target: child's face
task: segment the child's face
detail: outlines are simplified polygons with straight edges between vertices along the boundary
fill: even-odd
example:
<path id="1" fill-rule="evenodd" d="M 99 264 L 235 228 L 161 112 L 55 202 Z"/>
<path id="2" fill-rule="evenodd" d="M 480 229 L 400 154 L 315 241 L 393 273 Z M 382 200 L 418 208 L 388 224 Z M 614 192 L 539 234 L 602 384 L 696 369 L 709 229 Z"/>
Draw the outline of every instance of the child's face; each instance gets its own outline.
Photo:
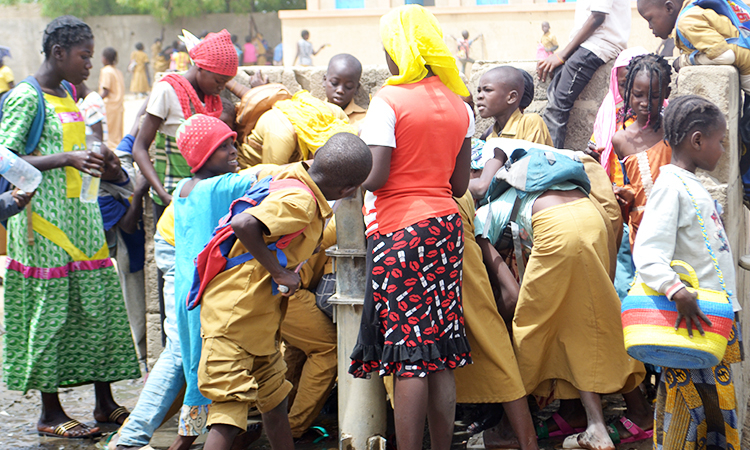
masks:
<path id="1" fill-rule="evenodd" d="M 385 52 L 385 56 L 388 68 L 392 75 L 396 76 L 399 75 L 399 69 L 397 65 L 390 56 L 386 50 Z"/>
<path id="2" fill-rule="evenodd" d="M 225 140 L 214 152 L 208 159 L 205 164 L 205 168 L 209 169 L 212 173 L 217 174 L 234 173 L 238 170 L 237 151 L 234 146 L 233 139 L 230 137 Z"/>
<path id="3" fill-rule="evenodd" d="M 625 95 L 627 77 L 628 71 L 627 66 L 617 68 L 617 77 L 618 89 L 621 97 Z"/>
<path id="4" fill-rule="evenodd" d="M 94 43 L 93 39 L 78 45 L 73 46 L 68 50 L 60 49 L 59 58 L 62 68 L 63 74 L 63 78 L 72 84 L 76 85 L 81 83 L 87 79 L 90 73 L 92 66 L 91 59 L 94 52 Z"/>
<path id="5" fill-rule="evenodd" d="M 517 91 L 511 89 L 496 77 L 484 75 L 480 80 L 475 101 L 478 113 L 483 118 L 496 117 L 504 114 L 516 107 L 518 95 Z"/>
<path id="6" fill-rule="evenodd" d="M 670 0 L 638 0 L 637 7 L 640 15 L 649 23 L 649 27 L 652 31 L 654 35 L 662 39 L 667 39 L 674 29 L 679 12 L 679 8 Z"/>
<path id="7" fill-rule="evenodd" d="M 639 71 L 634 79 L 630 99 L 630 107 L 638 118 L 647 118 L 647 120 L 655 120 L 660 113 L 659 78 L 655 77 L 651 81 L 649 72 L 643 71 Z M 649 117 L 649 106 L 653 117 Z"/>
<path id="8" fill-rule="evenodd" d="M 707 171 L 713 171 L 716 167 L 721 156 L 724 152 L 724 147 L 722 143 L 724 141 L 726 133 L 726 120 L 722 117 L 719 124 L 716 125 L 709 134 L 703 136 L 703 140 L 700 153 L 698 156 L 699 161 L 696 162 L 696 166 Z"/>
<path id="9" fill-rule="evenodd" d="M 222 75 L 199 68 L 196 78 L 199 87 L 205 95 L 219 95 L 224 89 L 226 84 L 233 78 L 232 76 Z"/>
<path id="10" fill-rule="evenodd" d="M 102 149 L 104 157 L 104 165 L 102 169 L 101 175 L 101 179 L 106 181 L 110 181 L 117 180 L 120 176 L 122 170 L 119 159 L 114 152 L 107 148 L 102 145 Z"/>
<path id="11" fill-rule="evenodd" d="M 549 31 L 550 27 L 548 23 L 543 23 L 541 26 L 543 33 L 545 33 L 545 34 Z"/>
<path id="12" fill-rule="evenodd" d="M 328 101 L 339 106 L 343 109 L 347 107 L 355 95 L 360 85 L 360 75 L 357 71 L 347 67 L 345 63 L 339 63 L 329 67 L 328 71 L 324 77 L 324 87 Z"/>

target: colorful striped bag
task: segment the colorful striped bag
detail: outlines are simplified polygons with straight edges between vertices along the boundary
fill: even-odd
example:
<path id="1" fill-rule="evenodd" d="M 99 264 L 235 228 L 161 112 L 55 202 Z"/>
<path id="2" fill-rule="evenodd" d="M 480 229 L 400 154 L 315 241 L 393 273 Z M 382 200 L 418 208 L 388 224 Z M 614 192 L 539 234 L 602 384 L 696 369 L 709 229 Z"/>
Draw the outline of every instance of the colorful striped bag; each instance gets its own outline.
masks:
<path id="1" fill-rule="evenodd" d="M 734 315 L 733 308 L 728 296 L 723 276 L 714 253 L 710 245 L 701 212 L 687 186 L 683 181 L 686 189 L 692 201 L 701 226 L 705 243 L 711 256 L 722 287 L 722 291 L 701 289 L 694 269 L 684 261 L 672 261 L 671 266 L 684 268 L 688 274 L 679 273 L 680 278 L 689 284 L 688 291 L 698 293 L 698 306 L 713 324 L 709 327 L 701 322 L 705 333 L 703 337 L 694 329 L 692 339 L 688 334 L 685 322 L 681 322 L 679 329 L 675 332 L 674 325 L 678 315 L 676 305 L 665 296 L 651 289 L 642 282 L 633 286 L 622 304 L 622 318 L 625 346 L 629 355 L 643 362 L 658 366 L 683 369 L 703 369 L 716 366 L 723 358 L 732 329 Z"/>

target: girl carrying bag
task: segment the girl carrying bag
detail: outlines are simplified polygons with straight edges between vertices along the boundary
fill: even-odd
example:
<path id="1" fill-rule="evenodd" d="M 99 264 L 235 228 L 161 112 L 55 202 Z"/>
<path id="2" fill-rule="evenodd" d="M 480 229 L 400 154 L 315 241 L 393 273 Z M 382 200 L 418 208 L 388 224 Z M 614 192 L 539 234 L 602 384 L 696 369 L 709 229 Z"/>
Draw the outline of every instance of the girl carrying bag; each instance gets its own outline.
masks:
<path id="1" fill-rule="evenodd" d="M 665 296 L 651 289 L 642 282 L 634 285 L 622 303 L 622 318 L 625 346 L 629 355 L 640 361 L 658 366 L 685 369 L 704 369 L 718 365 L 723 358 L 732 329 L 734 314 L 722 273 L 710 244 L 702 215 L 694 198 L 684 181 L 680 178 L 690 197 L 700 224 L 705 244 L 711 257 L 722 287 L 722 292 L 700 288 L 694 269 L 684 261 L 672 261 L 671 266 L 683 268 L 688 274 L 678 273 L 680 279 L 689 285 L 687 289 L 698 294 L 697 304 L 712 323 L 710 327 L 702 323 L 705 334 L 693 333 L 693 338 L 689 337 L 686 326 L 682 321 L 678 331 L 673 330 L 678 315 L 676 305 Z"/>

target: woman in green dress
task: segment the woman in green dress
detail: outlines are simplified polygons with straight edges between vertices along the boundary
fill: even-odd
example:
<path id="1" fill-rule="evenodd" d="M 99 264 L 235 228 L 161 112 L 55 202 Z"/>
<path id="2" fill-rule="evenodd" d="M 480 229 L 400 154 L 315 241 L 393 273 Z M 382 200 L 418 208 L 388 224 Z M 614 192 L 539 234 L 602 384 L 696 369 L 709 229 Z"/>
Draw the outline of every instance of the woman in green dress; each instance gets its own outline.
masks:
<path id="1" fill-rule="evenodd" d="M 0 144 L 17 153 L 43 173 L 43 179 L 27 212 L 12 217 L 8 224 L 8 255 L 5 285 L 5 324 L 3 376 L 9 390 L 27 391 L 34 388 L 42 393 L 42 413 L 36 428 L 40 434 L 71 438 L 93 437 L 99 434 L 99 428 L 88 426 L 67 416 L 60 403 L 57 392 L 58 388 L 94 382 L 96 397 L 94 417 L 97 421 L 122 423 L 129 413 L 112 398 L 110 383 L 118 380 L 139 378 L 140 374 L 117 274 L 109 257 L 98 204 L 80 202 L 81 172 L 89 174 L 102 168 L 103 156 L 86 150 L 84 121 L 64 83 L 77 84 L 88 78 L 94 49 L 93 35 L 89 26 L 73 16 L 62 16 L 52 21 L 45 30 L 43 40 L 44 62 L 33 76 L 41 87 L 44 99 L 45 119 L 41 139 L 36 149 L 28 157 L 24 151 L 29 130 L 40 104 L 37 90 L 28 83 L 19 83 L 6 101 L 0 126 Z M 33 232 L 29 233 L 29 216 Z"/>

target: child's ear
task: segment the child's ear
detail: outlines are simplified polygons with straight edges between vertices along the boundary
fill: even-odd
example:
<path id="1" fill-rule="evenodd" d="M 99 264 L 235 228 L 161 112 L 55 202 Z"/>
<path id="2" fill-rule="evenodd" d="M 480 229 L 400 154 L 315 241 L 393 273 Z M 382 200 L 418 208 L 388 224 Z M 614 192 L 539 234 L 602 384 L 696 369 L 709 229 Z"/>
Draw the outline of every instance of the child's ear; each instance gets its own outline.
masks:
<path id="1" fill-rule="evenodd" d="M 671 86 L 667 86 L 666 90 L 664 92 L 663 98 L 668 99 L 671 93 Z"/>
<path id="2" fill-rule="evenodd" d="M 699 151 L 701 150 L 702 143 L 704 137 L 701 131 L 697 130 L 690 135 L 690 142 L 693 149 Z"/>
<path id="3" fill-rule="evenodd" d="M 66 51 L 61 45 L 57 44 L 54 44 L 52 48 L 52 54 L 56 60 L 62 60 L 64 59 L 66 55 Z"/>
<path id="4" fill-rule="evenodd" d="M 672 0 L 666 0 L 664 4 L 665 11 L 671 16 L 674 13 L 679 11 L 679 10 L 676 6 Z"/>
<path id="5" fill-rule="evenodd" d="M 510 104 L 516 103 L 519 97 L 518 92 L 515 90 L 511 90 L 508 94 L 508 96 L 507 103 Z"/>

